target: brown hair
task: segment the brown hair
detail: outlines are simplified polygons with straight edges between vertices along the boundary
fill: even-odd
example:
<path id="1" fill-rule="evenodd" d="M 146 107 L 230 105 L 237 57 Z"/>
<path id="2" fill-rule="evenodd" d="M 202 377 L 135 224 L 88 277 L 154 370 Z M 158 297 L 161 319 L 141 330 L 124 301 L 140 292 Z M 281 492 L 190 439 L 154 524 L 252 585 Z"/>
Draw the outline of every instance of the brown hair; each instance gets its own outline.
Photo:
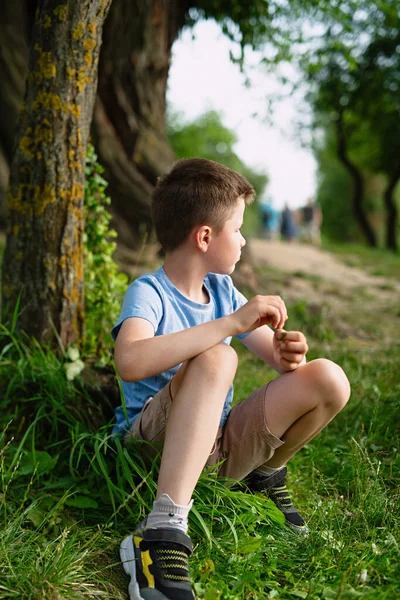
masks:
<path id="1" fill-rule="evenodd" d="M 154 225 L 158 239 L 165 251 L 171 251 L 179 247 L 187 238 L 194 227 L 206 224 L 215 227 L 217 231 L 222 229 L 224 224 L 229 218 L 240 196 L 248 204 L 252 201 L 255 195 L 255 190 L 243 176 L 229 168 L 214 161 L 198 158 L 181 159 L 175 163 L 171 171 L 159 179 L 153 195 L 152 211 Z"/>

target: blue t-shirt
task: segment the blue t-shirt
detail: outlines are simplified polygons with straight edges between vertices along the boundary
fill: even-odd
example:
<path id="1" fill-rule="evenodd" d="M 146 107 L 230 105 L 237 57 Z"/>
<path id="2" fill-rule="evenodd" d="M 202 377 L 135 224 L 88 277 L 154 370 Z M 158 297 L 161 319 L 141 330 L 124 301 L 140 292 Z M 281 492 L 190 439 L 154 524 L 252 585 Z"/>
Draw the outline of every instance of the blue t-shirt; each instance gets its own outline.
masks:
<path id="1" fill-rule="evenodd" d="M 131 317 L 137 317 L 149 321 L 152 325 L 156 336 L 174 333 L 231 314 L 248 301 L 234 286 L 230 276 L 210 273 L 204 278 L 204 285 L 209 297 L 208 304 L 201 304 L 188 299 L 172 284 L 166 275 L 164 269 L 160 268 L 153 273 L 141 276 L 130 285 L 126 293 L 119 318 L 111 333 L 114 341 L 124 320 Z M 112 433 L 123 436 L 130 428 L 142 409 L 146 401 L 166 386 L 182 365 L 179 364 L 162 373 L 136 382 L 127 382 L 121 379 L 125 407 L 120 406 L 115 409 L 116 423 Z M 233 386 L 230 387 L 221 416 L 221 426 L 226 422 L 233 396 Z M 221 341 L 229 345 L 231 341 L 231 336 Z M 248 333 L 236 336 L 242 338 Z"/>

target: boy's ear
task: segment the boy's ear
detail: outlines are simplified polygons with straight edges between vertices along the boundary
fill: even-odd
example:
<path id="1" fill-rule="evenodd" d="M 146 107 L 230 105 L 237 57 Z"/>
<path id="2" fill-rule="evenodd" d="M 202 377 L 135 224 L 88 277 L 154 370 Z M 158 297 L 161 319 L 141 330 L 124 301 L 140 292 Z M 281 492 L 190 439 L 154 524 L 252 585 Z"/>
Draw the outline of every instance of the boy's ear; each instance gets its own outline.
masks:
<path id="1" fill-rule="evenodd" d="M 196 246 L 199 250 L 203 252 L 207 252 L 209 245 L 211 241 L 212 231 L 211 227 L 207 225 L 202 225 L 196 229 L 194 233 L 195 237 Z"/>

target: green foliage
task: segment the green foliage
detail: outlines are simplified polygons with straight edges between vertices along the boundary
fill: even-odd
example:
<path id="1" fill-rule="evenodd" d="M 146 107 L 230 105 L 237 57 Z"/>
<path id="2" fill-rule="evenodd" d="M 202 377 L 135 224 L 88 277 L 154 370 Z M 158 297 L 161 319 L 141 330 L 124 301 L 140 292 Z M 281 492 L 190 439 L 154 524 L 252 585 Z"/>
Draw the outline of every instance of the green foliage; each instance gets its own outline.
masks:
<path id="1" fill-rule="evenodd" d="M 390 194 L 386 200 L 392 207 L 387 206 L 387 227 L 396 220 L 396 202 L 393 198 L 393 190 L 400 177 L 399 156 L 400 122 L 399 80 L 400 64 L 400 37 L 398 33 L 400 24 L 397 2 L 390 0 L 382 2 L 367 2 L 359 1 L 341 3 L 342 15 L 328 13 L 319 33 L 309 40 L 307 49 L 301 53 L 300 64 L 309 86 L 308 99 L 315 113 L 315 125 L 322 126 L 329 137 L 335 136 L 335 153 L 351 176 L 357 170 L 365 180 L 367 172 L 384 174 Z M 387 245 L 394 250 L 396 246 L 396 225 L 386 240 Z M 340 188 L 345 181 L 339 170 L 334 167 Z M 373 198 L 365 196 L 362 200 L 365 211 Z M 327 177 L 332 181 L 334 173 Z"/>
<path id="2" fill-rule="evenodd" d="M 323 432 L 290 461 L 289 485 L 311 528 L 310 537 L 299 537 L 281 525 L 281 516 L 266 497 L 249 494 L 226 481 L 217 480 L 212 472 L 204 472 L 195 491 L 195 507 L 190 516 L 190 527 L 195 549 L 191 562 L 198 600 L 327 599 L 360 597 L 372 600 L 387 600 L 400 597 L 400 586 L 398 577 L 400 525 L 398 512 L 400 469 L 399 453 L 400 433 L 398 410 L 400 350 L 393 323 L 399 311 L 396 295 L 392 313 L 387 308 L 372 322 L 360 294 L 353 294 L 350 321 L 353 328 L 360 321 L 371 321 L 371 338 L 337 337 L 336 326 L 343 321 L 343 315 L 332 318 L 303 301 L 289 306 L 290 326 L 306 328 L 311 356 L 328 356 L 343 367 L 352 384 L 352 398 L 346 408 Z M 58 358 L 53 352 L 1 328 L 0 341 L 0 599 L 44 600 L 90 598 L 126 599 L 127 582 L 117 558 L 118 543 L 150 509 L 155 494 L 158 471 L 157 460 L 146 470 L 133 446 L 127 449 L 111 438 L 108 425 L 100 426 L 101 409 L 82 387 L 67 380 L 64 357 Z M 241 400 L 275 374 L 236 340 L 240 363 L 235 389 L 236 400 Z M 343 260 L 359 260 L 373 271 L 388 258 L 387 274 L 397 278 L 399 258 L 380 251 L 355 255 L 346 247 Z M 392 337 L 385 339 L 388 326 Z"/>
<path id="3" fill-rule="evenodd" d="M 84 260 L 86 329 L 83 347 L 85 354 L 108 361 L 111 342 L 110 331 L 118 316 L 123 296 L 126 290 L 128 280 L 127 276 L 121 273 L 118 266 L 113 259 L 116 246 L 115 239 L 118 235 L 110 226 L 111 216 L 106 208 L 110 205 L 110 199 L 105 192 L 107 181 L 102 177 L 103 169 L 98 162 L 93 146 L 89 145 L 87 151 L 86 168 L 84 217 L 85 221 L 84 241 L 85 245 Z"/>
<path id="4" fill-rule="evenodd" d="M 337 157 L 336 145 L 337 141 L 331 127 L 326 126 L 322 146 L 314 148 L 318 166 L 318 177 L 317 200 L 322 209 L 323 219 L 321 230 L 324 237 L 329 240 L 339 242 L 364 241 L 355 218 L 352 203 L 352 188 L 353 184 L 349 174 Z"/>
<path id="5" fill-rule="evenodd" d="M 257 197 L 261 197 L 268 181 L 267 175 L 256 171 L 244 164 L 234 151 L 234 146 L 238 140 L 235 133 L 227 128 L 222 122 L 220 114 L 215 111 L 208 111 L 189 123 L 184 122 L 182 115 L 178 114 L 171 115 L 168 122 L 168 134 L 173 150 L 178 158 L 198 157 L 216 161 L 242 174 L 252 184 L 256 191 Z M 259 212 L 257 201 L 246 209 L 243 230 L 245 235 L 255 234 L 258 230 Z"/>

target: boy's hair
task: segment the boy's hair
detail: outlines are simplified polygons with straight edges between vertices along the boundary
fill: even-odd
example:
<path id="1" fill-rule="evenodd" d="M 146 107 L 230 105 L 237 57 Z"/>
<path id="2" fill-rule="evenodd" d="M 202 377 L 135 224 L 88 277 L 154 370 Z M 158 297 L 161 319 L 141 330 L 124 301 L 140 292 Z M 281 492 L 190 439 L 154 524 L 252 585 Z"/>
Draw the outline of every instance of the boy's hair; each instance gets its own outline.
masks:
<path id="1" fill-rule="evenodd" d="M 248 204 L 252 201 L 255 195 L 255 190 L 243 176 L 229 168 L 214 161 L 198 158 L 189 158 L 177 161 L 170 172 L 159 178 L 157 185 L 153 194 L 152 211 L 154 225 L 158 239 L 165 251 L 171 251 L 179 247 L 187 238 L 194 227 L 207 224 L 220 231 L 232 213 L 240 196 Z"/>

